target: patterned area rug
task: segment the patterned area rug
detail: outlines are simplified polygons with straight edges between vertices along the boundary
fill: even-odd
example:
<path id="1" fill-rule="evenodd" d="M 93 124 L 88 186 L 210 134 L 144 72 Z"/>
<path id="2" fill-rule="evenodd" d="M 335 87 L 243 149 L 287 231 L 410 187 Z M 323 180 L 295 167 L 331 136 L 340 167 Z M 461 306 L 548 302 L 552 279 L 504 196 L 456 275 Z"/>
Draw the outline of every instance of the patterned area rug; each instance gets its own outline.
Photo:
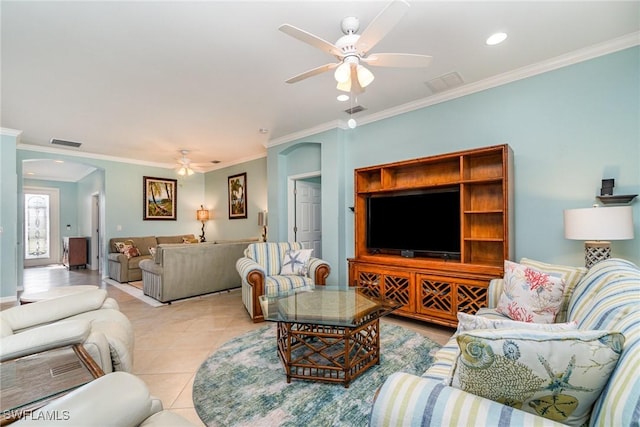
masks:
<path id="1" fill-rule="evenodd" d="M 439 348 L 438 344 L 419 334 L 399 326 L 381 322 L 381 361 L 352 382 L 348 389 L 342 385 L 292 379 L 291 383 L 287 384 L 284 369 L 279 360 L 276 348 L 276 329 L 274 323 L 241 336 L 226 343 L 206 360 L 199 369 L 194 380 L 193 393 L 194 406 L 200 418 L 209 426 L 250 426 L 254 427 L 271 426 L 316 426 L 320 427 L 335 426 L 355 427 L 366 426 L 375 393 L 378 388 L 391 373 L 399 371 L 421 375 L 432 363 L 431 353 Z"/>

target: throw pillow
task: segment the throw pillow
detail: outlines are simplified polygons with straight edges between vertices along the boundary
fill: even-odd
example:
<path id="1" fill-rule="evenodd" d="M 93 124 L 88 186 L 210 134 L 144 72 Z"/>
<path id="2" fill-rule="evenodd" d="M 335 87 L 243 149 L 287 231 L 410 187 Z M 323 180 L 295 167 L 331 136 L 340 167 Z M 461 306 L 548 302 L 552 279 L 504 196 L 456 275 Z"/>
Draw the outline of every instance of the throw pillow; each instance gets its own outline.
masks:
<path id="1" fill-rule="evenodd" d="M 195 238 L 193 238 L 183 237 L 183 242 L 184 244 L 188 244 L 199 243 L 199 240 Z"/>
<path id="2" fill-rule="evenodd" d="M 140 256 L 140 253 L 138 249 L 134 246 L 128 246 L 127 244 L 127 247 L 123 253 L 129 259 Z"/>
<path id="3" fill-rule="evenodd" d="M 602 331 L 567 331 L 555 332 L 509 329 L 504 329 L 498 335 L 495 331 L 483 330 L 463 333 L 456 338 L 461 351 L 456 362 L 452 386 L 466 391 L 564 424 L 580 426 L 588 422 L 593 405 L 601 393 L 616 365 L 624 344 L 624 337 L 621 333 Z"/>
<path id="4" fill-rule="evenodd" d="M 504 265 L 504 287 L 497 304 L 496 311 L 514 320 L 538 323 L 553 323 L 561 305 L 565 283 L 562 279 L 520 264 L 505 260 Z"/>
<path id="5" fill-rule="evenodd" d="M 151 256 L 155 256 L 156 252 L 156 247 L 149 247 L 148 249 Z"/>
<path id="6" fill-rule="evenodd" d="M 587 268 L 550 264 L 526 258 L 521 258 L 520 263 L 527 266 L 532 267 L 538 270 L 554 276 L 561 277 L 565 282 L 565 287 L 563 293 L 563 300 L 555 320 L 557 322 L 566 322 L 568 305 L 574 289 L 578 282 L 583 278 L 587 271 Z"/>
<path id="7" fill-rule="evenodd" d="M 456 333 L 459 334 L 468 331 L 483 329 L 524 329 L 531 330 L 552 331 L 577 330 L 577 322 L 543 324 L 537 323 L 530 323 L 505 319 L 494 319 L 481 316 L 467 314 L 459 311 L 457 315 L 458 321 L 458 327 Z"/>
<path id="8" fill-rule="evenodd" d="M 280 272 L 280 275 L 306 275 L 308 270 L 308 263 L 313 249 L 301 249 L 299 250 L 287 250 L 285 253 Z"/>

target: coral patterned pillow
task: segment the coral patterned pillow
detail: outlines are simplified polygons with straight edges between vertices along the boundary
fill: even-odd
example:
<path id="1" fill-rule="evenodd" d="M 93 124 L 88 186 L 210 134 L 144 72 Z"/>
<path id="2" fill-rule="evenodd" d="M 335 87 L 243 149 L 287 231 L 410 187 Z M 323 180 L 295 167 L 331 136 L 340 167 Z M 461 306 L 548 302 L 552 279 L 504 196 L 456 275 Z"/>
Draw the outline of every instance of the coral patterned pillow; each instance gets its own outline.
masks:
<path id="1" fill-rule="evenodd" d="M 518 321 L 540 323 L 553 323 L 562 303 L 565 284 L 564 280 L 533 268 L 505 260 L 504 267 L 504 288 L 497 305 L 496 311 Z"/>

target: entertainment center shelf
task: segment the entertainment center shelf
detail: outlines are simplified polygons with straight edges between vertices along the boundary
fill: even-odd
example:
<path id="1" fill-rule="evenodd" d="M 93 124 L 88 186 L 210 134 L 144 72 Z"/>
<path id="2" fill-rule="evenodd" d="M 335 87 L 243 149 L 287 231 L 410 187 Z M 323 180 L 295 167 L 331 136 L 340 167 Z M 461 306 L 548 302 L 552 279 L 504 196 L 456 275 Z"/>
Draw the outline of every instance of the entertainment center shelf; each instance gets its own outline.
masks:
<path id="1" fill-rule="evenodd" d="M 512 230 L 512 185 L 513 151 L 507 144 L 361 168 L 354 171 L 355 195 L 355 257 L 349 260 L 349 284 L 369 288 L 370 292 L 398 300 L 404 305 L 395 314 L 450 326 L 457 325 L 457 311 L 472 312 L 486 305 L 486 290 L 490 279 L 502 276 L 504 260 L 513 257 Z M 437 192 L 459 192 L 459 238 L 460 259 L 414 257 L 413 252 L 387 251 L 369 250 L 367 237 L 370 200 L 377 197 Z M 425 227 L 437 228 L 439 224 L 428 224 L 426 218 Z"/>

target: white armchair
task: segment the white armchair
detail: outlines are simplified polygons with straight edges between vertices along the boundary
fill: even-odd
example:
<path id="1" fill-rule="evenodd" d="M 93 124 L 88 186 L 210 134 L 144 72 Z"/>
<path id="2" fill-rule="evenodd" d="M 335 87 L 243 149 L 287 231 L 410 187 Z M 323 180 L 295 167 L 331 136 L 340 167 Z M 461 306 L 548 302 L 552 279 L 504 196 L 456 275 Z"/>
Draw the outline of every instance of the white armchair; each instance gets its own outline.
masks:
<path id="1" fill-rule="evenodd" d="M 108 297 L 105 290 L 97 289 L 44 301 L 13 307 L 0 312 L 0 362 L 66 345 L 81 344 L 105 373 L 116 371 L 131 371 L 133 367 L 133 352 L 134 338 L 132 325 L 126 316 L 120 312 L 116 301 Z"/>

